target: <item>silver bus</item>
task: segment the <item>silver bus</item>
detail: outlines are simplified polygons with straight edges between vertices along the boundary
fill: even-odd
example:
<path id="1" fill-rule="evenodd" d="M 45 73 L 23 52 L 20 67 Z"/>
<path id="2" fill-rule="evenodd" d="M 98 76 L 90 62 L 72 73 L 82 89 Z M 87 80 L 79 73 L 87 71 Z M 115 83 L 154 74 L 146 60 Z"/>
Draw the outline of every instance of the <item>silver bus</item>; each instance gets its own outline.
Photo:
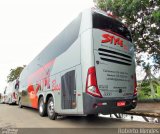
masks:
<path id="1" fill-rule="evenodd" d="M 107 14 L 107 13 L 94 8 L 90 8 L 82 12 L 55 38 L 31 61 L 28 66 L 25 67 L 20 76 L 19 81 L 19 107 L 27 106 L 38 109 L 41 117 L 47 115 L 51 119 L 55 119 L 59 115 L 90 115 L 107 114 L 124 112 L 132 109 L 136 107 L 137 99 L 135 64 L 134 47 L 131 35 L 127 27 L 121 22 Z"/>

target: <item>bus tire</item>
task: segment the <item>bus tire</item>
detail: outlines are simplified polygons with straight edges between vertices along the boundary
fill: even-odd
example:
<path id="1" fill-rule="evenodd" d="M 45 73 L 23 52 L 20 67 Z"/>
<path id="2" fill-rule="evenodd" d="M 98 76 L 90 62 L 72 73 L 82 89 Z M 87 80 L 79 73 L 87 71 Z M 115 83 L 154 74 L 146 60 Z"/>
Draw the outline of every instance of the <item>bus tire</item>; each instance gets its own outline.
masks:
<path id="1" fill-rule="evenodd" d="M 21 98 L 19 98 L 19 100 L 18 104 L 19 108 L 23 108 L 21 100 Z"/>
<path id="2" fill-rule="evenodd" d="M 55 112 L 54 107 L 54 102 L 53 97 L 51 97 L 48 99 L 47 106 L 47 112 L 49 119 L 54 120 L 56 119 L 58 114 Z"/>
<path id="3" fill-rule="evenodd" d="M 39 115 L 42 117 L 46 116 L 47 112 L 47 108 L 45 102 L 44 104 L 44 100 L 43 97 L 40 97 L 38 104 Z"/>

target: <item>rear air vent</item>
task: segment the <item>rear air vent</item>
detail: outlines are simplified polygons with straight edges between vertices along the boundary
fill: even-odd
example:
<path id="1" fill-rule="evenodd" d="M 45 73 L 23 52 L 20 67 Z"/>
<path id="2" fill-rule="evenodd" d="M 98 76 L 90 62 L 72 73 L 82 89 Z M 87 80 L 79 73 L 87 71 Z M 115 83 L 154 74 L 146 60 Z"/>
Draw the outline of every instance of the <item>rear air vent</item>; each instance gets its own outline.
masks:
<path id="1" fill-rule="evenodd" d="M 100 54 L 100 59 L 104 61 L 111 62 L 124 65 L 130 66 L 132 63 L 132 57 L 128 55 L 118 52 L 110 50 L 100 48 L 99 50 L 98 48 L 99 56 Z"/>

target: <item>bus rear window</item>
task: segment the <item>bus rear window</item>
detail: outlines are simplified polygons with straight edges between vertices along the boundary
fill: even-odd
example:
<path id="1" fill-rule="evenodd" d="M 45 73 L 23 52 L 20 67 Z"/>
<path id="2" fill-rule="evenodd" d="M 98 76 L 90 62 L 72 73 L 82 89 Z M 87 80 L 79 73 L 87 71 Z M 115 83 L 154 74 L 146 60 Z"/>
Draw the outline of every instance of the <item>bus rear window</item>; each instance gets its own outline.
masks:
<path id="1" fill-rule="evenodd" d="M 126 27 L 125 25 L 118 21 L 114 19 L 103 15 L 95 12 L 93 14 L 92 20 L 93 18 L 93 28 L 95 28 L 107 31 L 110 32 L 108 31 L 115 33 L 119 35 L 127 40 L 132 42 L 131 36 L 129 31 Z"/>

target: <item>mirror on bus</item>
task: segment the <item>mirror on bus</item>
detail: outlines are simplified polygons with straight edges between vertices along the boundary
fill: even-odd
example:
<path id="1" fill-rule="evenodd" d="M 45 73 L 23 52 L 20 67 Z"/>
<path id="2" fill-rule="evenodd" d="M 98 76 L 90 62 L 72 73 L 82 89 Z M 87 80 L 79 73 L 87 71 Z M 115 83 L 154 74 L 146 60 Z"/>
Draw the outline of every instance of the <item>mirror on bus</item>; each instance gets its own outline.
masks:
<path id="1" fill-rule="evenodd" d="M 15 89 L 18 90 L 19 88 L 19 80 L 18 79 L 16 80 Z"/>

